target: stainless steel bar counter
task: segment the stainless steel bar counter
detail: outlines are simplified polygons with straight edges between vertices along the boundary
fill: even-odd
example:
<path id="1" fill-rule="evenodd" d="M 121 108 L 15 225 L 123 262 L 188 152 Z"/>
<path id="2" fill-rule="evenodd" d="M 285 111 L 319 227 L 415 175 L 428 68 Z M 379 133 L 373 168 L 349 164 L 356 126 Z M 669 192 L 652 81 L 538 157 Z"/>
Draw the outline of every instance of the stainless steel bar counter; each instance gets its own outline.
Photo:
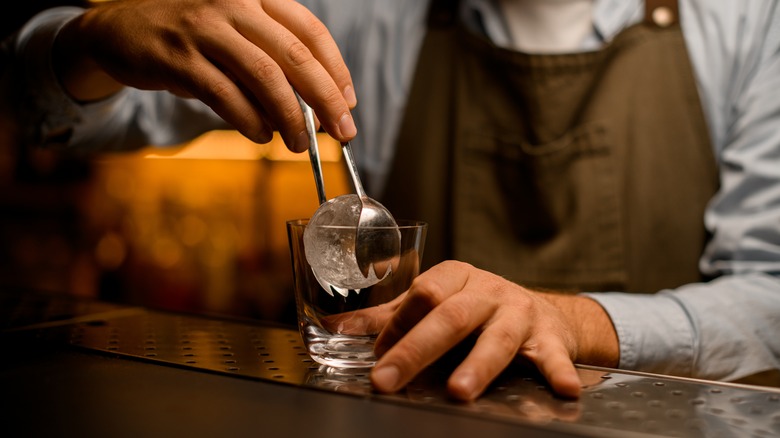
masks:
<path id="1" fill-rule="evenodd" d="M 662 436 L 695 437 L 780 436 L 780 389 L 729 384 L 577 366 L 585 386 L 582 397 L 576 401 L 556 398 L 536 374 L 518 365 L 508 368 L 476 403 L 462 403 L 448 399 L 443 386 L 450 367 L 445 359 L 429 368 L 400 393 L 388 395 L 373 392 L 366 370 L 340 370 L 319 366 L 308 357 L 296 328 L 249 320 L 195 316 L 72 298 L 14 291 L 0 293 L 1 340 L 0 382 L 2 405 L 0 412 L 3 436 L 178 436 L 182 437 L 223 436 L 411 437 L 418 436 L 471 437 L 475 436 L 606 437 Z"/>

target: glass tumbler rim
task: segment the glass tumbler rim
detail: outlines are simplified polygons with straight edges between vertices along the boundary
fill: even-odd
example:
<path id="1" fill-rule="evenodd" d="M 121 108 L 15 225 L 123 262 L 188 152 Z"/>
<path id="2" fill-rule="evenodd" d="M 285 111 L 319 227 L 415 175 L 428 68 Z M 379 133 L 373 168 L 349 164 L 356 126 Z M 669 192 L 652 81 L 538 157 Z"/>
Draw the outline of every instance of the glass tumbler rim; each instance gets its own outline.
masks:
<path id="1" fill-rule="evenodd" d="M 406 229 L 422 227 L 427 227 L 427 222 L 421 220 L 403 219 L 397 219 L 396 221 L 399 229 Z M 286 223 L 289 226 L 307 226 L 310 218 L 300 218 L 296 219 L 287 220 Z M 339 225 L 319 225 L 319 227 L 339 229 L 342 228 L 354 228 L 353 226 Z M 393 228 L 391 227 L 371 227 L 375 229 Z"/>

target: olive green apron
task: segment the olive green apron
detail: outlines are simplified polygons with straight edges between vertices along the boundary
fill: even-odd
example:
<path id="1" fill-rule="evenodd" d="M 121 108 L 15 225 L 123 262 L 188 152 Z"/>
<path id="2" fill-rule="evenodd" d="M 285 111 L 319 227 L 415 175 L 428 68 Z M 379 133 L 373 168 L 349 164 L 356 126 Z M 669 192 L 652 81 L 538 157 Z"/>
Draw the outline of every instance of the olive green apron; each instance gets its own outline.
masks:
<path id="1" fill-rule="evenodd" d="M 398 141 L 398 148 L 382 201 L 398 218 L 422 219 L 430 223 L 424 257 L 426 268 L 447 258 L 465 261 L 527 286 L 566 290 L 651 292 L 701 280 L 698 262 L 708 237 L 703 224 L 704 208 L 718 187 L 718 173 L 677 14 L 677 1 L 646 1 L 646 20 L 622 31 L 612 42 L 597 52 L 555 55 L 532 55 L 499 48 L 483 36 L 472 33 L 457 18 L 455 0 L 434 1 Z"/>

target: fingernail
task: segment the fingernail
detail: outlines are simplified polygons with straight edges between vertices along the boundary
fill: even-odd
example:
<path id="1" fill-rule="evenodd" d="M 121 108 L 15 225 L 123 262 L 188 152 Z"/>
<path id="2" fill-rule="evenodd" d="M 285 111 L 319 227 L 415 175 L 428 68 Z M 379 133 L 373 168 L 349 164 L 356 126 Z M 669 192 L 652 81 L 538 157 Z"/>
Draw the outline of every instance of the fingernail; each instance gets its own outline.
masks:
<path id="1" fill-rule="evenodd" d="M 293 151 L 298 152 L 302 152 L 308 149 L 310 145 L 310 142 L 308 134 L 306 131 L 301 131 L 294 140 Z"/>
<path id="2" fill-rule="evenodd" d="M 476 388 L 476 376 L 471 372 L 465 371 L 452 376 L 451 384 L 458 392 L 461 397 L 465 399 L 473 399 Z"/>
<path id="3" fill-rule="evenodd" d="M 353 120 L 349 113 L 345 113 L 340 119 L 338 124 L 341 135 L 344 139 L 355 137 L 357 130 Z"/>
<path id="4" fill-rule="evenodd" d="M 350 87 L 349 85 L 343 89 L 343 95 L 348 104 L 349 108 L 354 108 L 357 104 L 357 99 L 354 90 L 351 85 Z"/>
<path id="5" fill-rule="evenodd" d="M 273 138 L 273 131 L 272 131 L 268 129 L 264 128 L 257 134 L 257 138 L 253 141 L 255 141 L 260 144 L 265 144 L 270 142 Z"/>
<path id="6" fill-rule="evenodd" d="M 400 374 L 398 368 L 392 365 L 386 365 L 374 369 L 371 375 L 373 383 L 379 390 L 386 391 L 391 391 L 395 390 L 400 378 Z"/>

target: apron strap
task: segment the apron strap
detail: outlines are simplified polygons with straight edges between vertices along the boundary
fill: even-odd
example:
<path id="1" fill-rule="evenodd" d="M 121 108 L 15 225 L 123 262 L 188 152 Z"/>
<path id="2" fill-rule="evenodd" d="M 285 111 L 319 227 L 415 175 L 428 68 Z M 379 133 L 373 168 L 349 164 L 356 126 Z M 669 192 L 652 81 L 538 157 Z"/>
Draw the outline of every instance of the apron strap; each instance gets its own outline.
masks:
<path id="1" fill-rule="evenodd" d="M 677 24 L 679 21 L 679 15 L 678 0 L 645 0 L 645 23 L 656 27 L 665 28 Z"/>

